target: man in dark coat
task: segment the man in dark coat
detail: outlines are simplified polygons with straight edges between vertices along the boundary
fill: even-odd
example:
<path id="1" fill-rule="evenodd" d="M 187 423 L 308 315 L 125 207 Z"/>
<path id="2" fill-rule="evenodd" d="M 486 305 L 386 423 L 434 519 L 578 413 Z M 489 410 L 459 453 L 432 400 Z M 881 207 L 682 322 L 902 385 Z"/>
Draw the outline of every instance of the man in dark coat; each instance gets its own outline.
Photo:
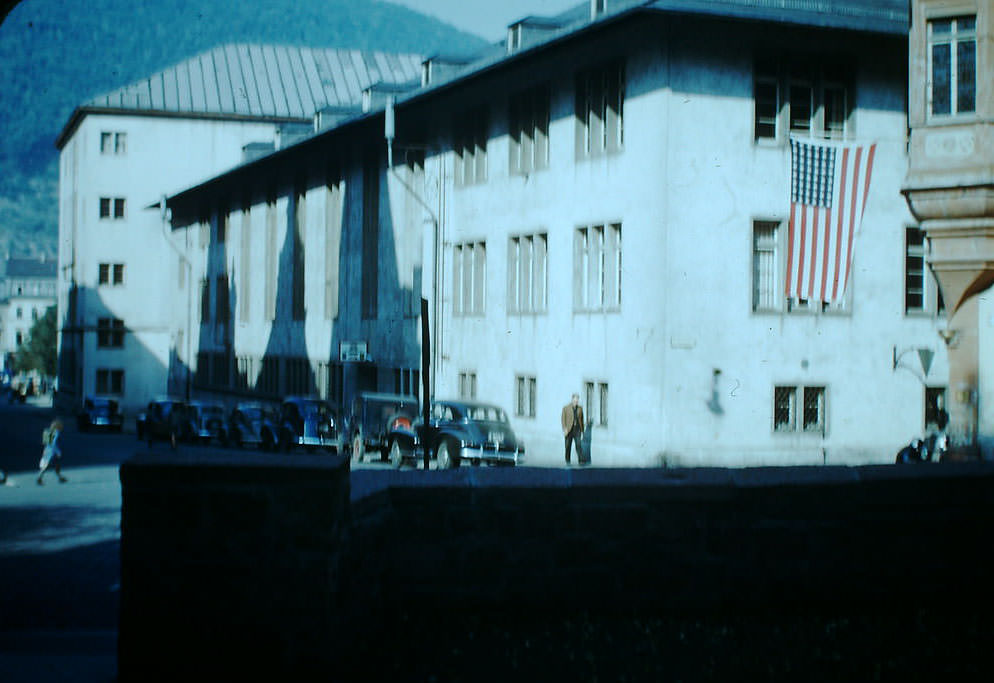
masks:
<path id="1" fill-rule="evenodd" d="M 571 459 L 571 443 L 576 448 L 578 464 L 586 464 L 581 443 L 585 423 L 583 409 L 579 404 L 579 395 L 574 392 L 570 403 L 565 406 L 562 411 L 562 427 L 565 440 L 565 461 L 568 467 Z"/>

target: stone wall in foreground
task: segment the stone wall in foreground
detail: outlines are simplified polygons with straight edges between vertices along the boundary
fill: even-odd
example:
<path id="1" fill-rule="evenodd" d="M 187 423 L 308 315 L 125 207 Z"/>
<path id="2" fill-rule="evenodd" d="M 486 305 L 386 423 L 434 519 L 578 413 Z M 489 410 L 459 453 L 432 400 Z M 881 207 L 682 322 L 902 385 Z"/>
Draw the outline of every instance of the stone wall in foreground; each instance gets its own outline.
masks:
<path id="1" fill-rule="evenodd" d="M 334 673 L 330 680 L 360 680 L 372 674 L 422 681 L 474 651 L 472 667 L 505 666 L 514 658 L 492 643 L 495 629 L 523 649 L 525 640 L 562 642 L 578 622 L 597 635 L 586 653 L 620 663 L 621 652 L 609 637 L 645 620 L 668 635 L 689 619 L 744 619 L 753 624 L 793 623 L 816 614 L 827 618 L 902 614 L 989 614 L 988 546 L 994 526 L 994 467 L 980 463 L 896 467 L 631 470 L 464 469 L 446 472 L 364 470 L 350 473 L 347 460 L 331 457 L 247 456 L 225 460 L 205 453 L 201 459 L 141 455 L 123 465 L 120 680 L 147 679 L 147 663 L 154 660 L 163 676 L 279 677 Z M 548 647 L 529 661 L 559 666 L 560 658 Z M 673 647 L 672 637 L 642 635 L 653 649 Z M 787 639 L 778 650 L 811 650 Z M 900 628 L 893 622 L 870 631 Z M 820 621 L 808 631 L 829 628 Z"/>

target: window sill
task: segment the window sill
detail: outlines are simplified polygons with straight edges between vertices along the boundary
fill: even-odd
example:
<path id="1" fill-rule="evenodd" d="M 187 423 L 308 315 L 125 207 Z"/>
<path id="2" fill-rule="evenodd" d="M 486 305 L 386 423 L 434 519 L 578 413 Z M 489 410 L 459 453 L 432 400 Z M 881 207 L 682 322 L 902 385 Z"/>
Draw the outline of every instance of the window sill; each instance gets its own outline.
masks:
<path id="1" fill-rule="evenodd" d="M 581 309 L 574 309 L 573 314 L 576 315 L 588 315 L 611 314 L 621 314 L 621 307 L 613 307 L 611 308 Z"/>

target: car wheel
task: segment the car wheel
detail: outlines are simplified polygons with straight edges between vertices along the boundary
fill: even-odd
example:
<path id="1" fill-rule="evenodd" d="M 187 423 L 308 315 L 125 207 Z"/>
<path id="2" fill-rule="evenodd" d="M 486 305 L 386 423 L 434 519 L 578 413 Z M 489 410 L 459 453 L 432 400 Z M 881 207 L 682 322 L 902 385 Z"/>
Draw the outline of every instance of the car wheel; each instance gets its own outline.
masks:
<path id="1" fill-rule="evenodd" d="M 443 441 L 439 446 L 436 459 L 438 469 L 451 469 L 458 468 L 459 464 L 458 456 L 453 455 L 451 451 L 455 450 L 454 446 L 448 441 Z"/>
<path id="2" fill-rule="evenodd" d="M 354 463 L 362 463 L 364 458 L 364 449 L 363 440 L 361 434 L 356 434 L 353 440 L 352 447 L 352 459 Z"/>
<path id="3" fill-rule="evenodd" d="M 389 455 L 391 464 L 398 469 L 402 468 L 403 460 L 403 453 L 398 441 L 394 440 L 390 447 Z"/>

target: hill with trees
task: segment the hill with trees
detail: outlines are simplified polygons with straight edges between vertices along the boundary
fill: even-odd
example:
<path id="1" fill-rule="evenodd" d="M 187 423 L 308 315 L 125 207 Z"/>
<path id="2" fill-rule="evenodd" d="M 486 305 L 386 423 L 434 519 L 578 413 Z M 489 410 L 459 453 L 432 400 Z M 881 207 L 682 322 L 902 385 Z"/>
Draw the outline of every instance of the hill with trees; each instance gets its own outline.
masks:
<path id="1" fill-rule="evenodd" d="M 481 38 L 404 7 L 374 0 L 245 0 L 235 3 L 224 0 L 88 0 L 82 3 L 65 0 L 21 0 L 0 24 L 0 132 L 0 255 L 56 254 L 58 155 L 53 142 L 75 107 L 95 96 L 127 84 L 223 43 L 245 42 L 392 51 L 427 55 L 475 52 L 487 45 Z"/>

